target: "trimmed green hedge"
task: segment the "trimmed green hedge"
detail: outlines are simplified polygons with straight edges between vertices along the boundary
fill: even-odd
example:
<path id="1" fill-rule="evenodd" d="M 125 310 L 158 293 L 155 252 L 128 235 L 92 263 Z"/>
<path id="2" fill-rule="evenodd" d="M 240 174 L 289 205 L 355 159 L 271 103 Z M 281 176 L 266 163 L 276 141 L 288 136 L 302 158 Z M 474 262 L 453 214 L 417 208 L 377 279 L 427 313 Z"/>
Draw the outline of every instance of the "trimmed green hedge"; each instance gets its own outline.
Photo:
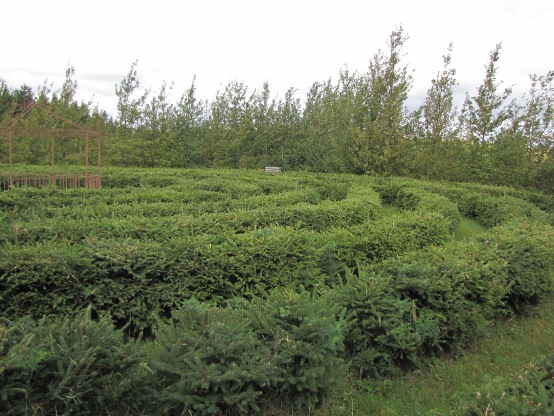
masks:
<path id="1" fill-rule="evenodd" d="M 0 387 L 0 411 L 4 414 L 66 415 L 137 414 L 165 415 L 184 414 L 207 415 L 263 413 L 263 408 L 272 405 L 270 400 L 288 404 L 294 408 L 315 408 L 346 378 L 346 367 L 340 354 L 342 350 L 342 321 L 329 299 L 313 299 L 308 293 L 275 292 L 267 299 L 220 308 L 193 300 L 186 301 L 170 321 L 158 323 L 155 342 L 145 342 L 125 338 L 123 330 L 115 329 L 108 314 L 96 321 L 90 319 L 90 310 L 69 319 L 44 317 L 37 322 L 28 318 L 0 322 L 0 375 L 3 381 Z"/>
<path id="2" fill-rule="evenodd" d="M 121 213 L 115 218 L 107 212 L 101 214 L 102 207 L 96 207 L 94 216 L 86 218 L 73 218 L 73 216 L 57 216 L 53 218 L 46 218 L 42 221 L 30 222 L 25 219 L 15 220 L 10 223 L 6 220 L 4 231 L 0 230 L 0 241 L 11 244 L 29 244 L 51 240 L 65 240 L 73 242 L 82 242 L 94 237 L 103 239 L 128 238 L 158 241 L 204 234 L 218 234 L 245 233 L 256 229 L 274 226 L 291 227 L 322 232 L 332 227 L 348 227 L 378 218 L 381 214 L 381 208 L 376 197 L 352 200 L 348 199 L 337 202 L 325 201 L 317 205 L 305 204 L 288 204 L 283 207 L 272 206 L 248 210 L 240 209 L 229 212 L 211 213 L 196 215 L 178 213 L 179 207 L 164 203 L 141 206 L 133 205 L 137 210 L 129 210 L 128 217 L 122 217 Z M 158 214 L 149 216 L 146 207 L 155 209 Z M 168 210 L 161 216 L 163 204 Z M 115 206 L 109 210 L 117 210 Z"/>
<path id="3" fill-rule="evenodd" d="M 439 213 L 445 217 L 449 224 L 448 229 L 451 234 L 457 227 L 461 217 L 457 204 L 451 201 L 446 197 L 438 194 L 429 192 L 421 188 L 407 187 L 395 184 L 388 184 L 386 185 L 378 185 L 374 188 L 380 193 L 383 203 L 395 206 L 404 210 L 414 210 L 426 212 L 435 212 Z"/>
<path id="4" fill-rule="evenodd" d="M 549 225 L 535 222 L 521 221 L 513 222 L 494 228 L 488 233 L 478 239 L 484 244 L 496 245 L 498 252 L 498 257 L 506 262 L 508 266 L 507 272 L 508 276 L 506 287 L 507 291 L 505 299 L 510 308 L 515 312 L 521 314 L 525 313 L 529 306 L 536 305 L 542 301 L 553 288 L 554 267 L 554 227 Z"/>
<path id="5" fill-rule="evenodd" d="M 89 309 L 72 319 L 46 317 L 36 321 L 27 317 L 12 321 L 1 319 L 0 324 L 0 411 L 3 415 L 97 415 L 115 412 L 122 414 L 129 412 L 139 413 L 148 402 L 149 391 L 145 382 L 150 375 L 145 364 L 146 356 L 140 341 L 125 339 L 122 331 L 115 330 L 110 316 L 106 315 L 96 321 L 91 319 Z"/>
<path id="6" fill-rule="evenodd" d="M 93 239 L 77 244 L 49 241 L 32 245 L 5 245 L 0 248 L 0 260 L 1 294 L 0 313 L 5 316 L 15 317 L 30 315 L 37 318 L 49 313 L 64 314 L 92 305 L 94 313 L 110 312 L 120 327 L 129 323 L 132 334 L 143 330 L 149 333 L 157 316 L 168 317 L 185 300 L 193 296 L 202 300 L 217 302 L 236 297 L 264 296 L 274 288 L 287 287 L 303 290 L 318 291 L 336 280 L 345 268 L 355 268 L 363 264 L 374 263 L 401 253 L 443 243 L 449 239 L 447 221 L 439 214 L 420 212 L 410 212 L 365 223 L 359 226 L 322 233 L 284 227 L 265 228 L 241 234 L 201 235 L 192 237 L 168 239 L 164 242 L 130 239 Z"/>
<path id="7" fill-rule="evenodd" d="M 128 187 L 93 190 L 18 189 L 0 194 L 0 323 L 0 373 L 6 382 L 0 388 L 0 412 L 46 414 L 262 414 L 277 401 L 304 412 L 319 405 L 351 372 L 351 376 L 370 377 L 416 368 L 428 358 L 466 346 L 496 319 L 528 312 L 552 291 L 554 271 L 554 234 L 546 198 L 539 198 L 541 209 L 516 191 L 417 182 L 412 180 L 335 176 L 286 175 L 271 176 L 249 172 L 172 171 L 158 177 L 155 172 L 136 170 L 111 185 Z M 451 236 L 463 214 L 491 228 L 470 241 L 456 242 Z M 401 209 L 382 209 L 381 201 Z"/>
<path id="8" fill-rule="evenodd" d="M 347 357 L 353 371 L 362 376 L 386 374 L 402 369 L 417 368 L 423 358 L 454 350 L 468 344 L 496 319 L 514 314 L 522 314 L 540 303 L 552 290 L 554 271 L 554 228 L 547 225 L 526 222 L 495 228 L 478 240 L 431 248 L 391 258 L 349 277 L 346 284 L 335 289 L 335 295 L 346 312 L 346 327 L 345 342 Z"/>
<path id="9" fill-rule="evenodd" d="M 160 325 L 156 332 L 156 340 L 152 367 L 160 384 L 158 399 L 163 413 L 184 413 L 191 410 L 197 415 L 248 414 L 260 411 L 260 405 L 270 397 L 274 400 L 289 403 L 297 407 L 312 408 L 321 402 L 340 382 L 345 376 L 346 367 L 338 354 L 342 347 L 341 321 L 337 321 L 336 309 L 321 300 L 313 300 L 306 293 L 302 295 L 276 292 L 265 301 L 257 300 L 249 304 L 240 303 L 239 307 L 216 308 L 194 301 L 188 301 L 169 323 Z"/>

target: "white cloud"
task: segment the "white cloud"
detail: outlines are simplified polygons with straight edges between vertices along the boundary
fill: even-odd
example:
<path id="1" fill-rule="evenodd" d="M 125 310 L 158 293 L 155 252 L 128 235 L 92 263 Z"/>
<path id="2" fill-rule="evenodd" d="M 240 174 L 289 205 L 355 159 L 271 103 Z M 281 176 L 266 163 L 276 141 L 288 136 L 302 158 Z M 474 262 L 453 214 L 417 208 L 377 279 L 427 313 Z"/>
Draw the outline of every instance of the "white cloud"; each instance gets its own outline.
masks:
<path id="1" fill-rule="evenodd" d="M 138 59 L 138 75 L 142 86 L 157 90 L 163 82 L 173 83 L 176 100 L 196 75 L 199 95 L 211 99 L 218 88 L 233 80 L 243 81 L 252 89 L 260 87 L 267 80 L 275 94 L 282 95 L 290 86 L 305 92 L 313 82 L 335 77 L 342 66 L 346 65 L 352 70 L 364 71 L 370 59 L 380 48 L 384 50 L 389 33 L 401 24 L 410 38 L 405 46 L 406 62 L 414 71 L 414 99 L 423 95 L 442 65 L 442 56 L 453 41 L 452 64 L 462 85 L 472 86 L 468 92 L 472 93 L 482 80 L 489 53 L 497 43 L 502 42 L 503 51 L 499 65 L 499 78 L 507 85 L 516 84 L 516 92 L 524 92 L 528 86 L 528 75 L 532 73 L 544 74 L 554 68 L 554 57 L 549 51 L 554 13 L 550 0 L 499 0 L 452 2 L 435 0 L 383 2 L 356 0 L 313 1 L 309 0 L 254 1 L 250 0 L 158 1 L 153 4 L 126 0 L 89 2 L 29 0 L 25 2 L 9 2 L 3 6 L 3 32 L 9 34 L 10 41 L 2 43 L 3 58 L 0 62 L 0 75 L 13 89 L 24 83 L 37 87 L 47 78 L 60 89 L 68 63 L 75 67 L 80 99 L 100 101 L 100 106 L 113 113 L 116 102 L 114 87 L 127 74 L 132 63 Z"/>

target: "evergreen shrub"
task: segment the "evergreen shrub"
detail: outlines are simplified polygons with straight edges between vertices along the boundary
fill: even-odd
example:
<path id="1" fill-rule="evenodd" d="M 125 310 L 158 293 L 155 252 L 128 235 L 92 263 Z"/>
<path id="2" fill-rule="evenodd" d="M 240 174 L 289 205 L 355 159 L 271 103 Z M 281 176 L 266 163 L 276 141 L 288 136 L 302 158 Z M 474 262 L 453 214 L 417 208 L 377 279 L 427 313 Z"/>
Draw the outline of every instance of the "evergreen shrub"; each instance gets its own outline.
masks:
<path id="1" fill-rule="evenodd" d="M 524 313 L 529 307 L 539 304 L 553 290 L 554 272 L 554 227 L 543 223 L 525 221 L 511 222 L 492 229 L 485 235 L 478 238 L 485 244 L 493 244 L 497 246 L 498 256 L 508 264 L 508 277 L 506 285 L 508 290 L 505 299 L 507 303 L 513 311 L 519 314 Z"/>
<path id="2" fill-rule="evenodd" d="M 346 228 L 334 228 L 325 233 L 321 233 L 319 239 L 321 248 L 320 252 L 319 267 L 326 276 L 333 276 L 347 268 L 355 271 L 360 265 L 376 263 L 393 256 L 435 245 L 441 245 L 449 240 L 448 222 L 441 214 L 421 211 L 417 212 L 408 211 L 381 218 L 359 225 Z"/>
<path id="3" fill-rule="evenodd" d="M 374 188 L 379 192 L 384 203 L 395 206 L 404 210 L 415 210 L 440 213 L 449 221 L 449 233 L 453 233 L 461 219 L 461 216 L 456 203 L 451 201 L 447 197 L 431 192 L 427 191 L 423 188 L 409 187 L 391 183 L 386 185 L 379 185 Z"/>
<path id="4" fill-rule="evenodd" d="M 466 416 L 493 415 L 515 415 L 544 416 L 554 414 L 554 354 L 550 354 L 532 362 L 513 377 L 500 377 L 494 378 L 483 384 L 478 391 L 458 398 L 459 402 L 455 413 Z"/>
<path id="5" fill-rule="evenodd" d="M 342 346 L 341 322 L 337 318 L 337 311 L 327 302 L 313 300 L 307 293 L 301 294 L 277 291 L 266 300 L 256 299 L 251 303 L 236 300 L 235 305 L 223 308 L 211 307 L 194 300 L 187 301 L 169 323 L 160 323 L 157 332 L 152 366 L 160 383 L 158 399 L 163 413 L 182 414 L 189 412 L 199 415 L 242 414 L 258 413 L 269 400 L 285 401 L 299 408 L 314 408 L 330 393 L 345 376 L 345 366 L 338 356 Z"/>
<path id="6" fill-rule="evenodd" d="M 507 195 L 505 196 L 492 196 L 485 193 L 462 189 L 449 189 L 446 192 L 449 199 L 457 202 L 460 211 L 464 216 L 474 219 L 481 224 L 487 227 L 493 227 L 510 221 L 526 219 L 532 221 L 549 222 L 549 215 L 532 203 L 522 199 Z"/>
<path id="7" fill-rule="evenodd" d="M 507 292 L 508 268 L 507 262 L 499 256 L 496 247 L 472 242 L 466 242 L 428 249 L 425 253 L 418 252 L 409 253 L 401 257 L 390 259 L 373 267 L 374 272 L 386 278 L 400 299 L 407 299 L 413 303 L 416 312 L 414 316 L 418 316 L 419 311 L 428 311 L 438 318 L 438 331 L 433 331 L 437 339 L 429 339 L 422 344 L 420 353 L 424 355 L 435 355 L 443 351 L 453 350 L 468 343 L 483 331 L 488 323 L 505 315 L 509 309 L 504 300 Z"/>
<path id="8" fill-rule="evenodd" d="M 395 294 L 394 289 L 386 279 L 382 279 L 378 276 L 361 272 L 359 276 L 348 275 L 346 284 L 334 290 L 336 299 L 340 306 L 345 312 L 345 359 L 349 362 L 351 371 L 361 377 L 388 375 L 397 371 L 400 366 L 406 368 L 416 366 L 419 361 L 418 352 L 420 340 L 415 327 L 416 323 L 413 318 L 415 304 L 411 301 L 401 299 Z"/>
<path id="9" fill-rule="evenodd" d="M 55 317 L 44 317 L 37 321 L 27 317 L 12 321 L 3 319 L 0 325 L 1 338 L 0 345 L 0 413 L 7 415 L 93 415 L 135 412 L 142 411 L 149 403 L 148 379 L 150 375 L 145 367 L 146 358 L 141 349 L 140 340 L 124 340 L 124 332 L 114 329 L 110 315 L 105 315 L 96 321 L 91 319 L 90 308 L 73 319 L 63 319 Z"/>

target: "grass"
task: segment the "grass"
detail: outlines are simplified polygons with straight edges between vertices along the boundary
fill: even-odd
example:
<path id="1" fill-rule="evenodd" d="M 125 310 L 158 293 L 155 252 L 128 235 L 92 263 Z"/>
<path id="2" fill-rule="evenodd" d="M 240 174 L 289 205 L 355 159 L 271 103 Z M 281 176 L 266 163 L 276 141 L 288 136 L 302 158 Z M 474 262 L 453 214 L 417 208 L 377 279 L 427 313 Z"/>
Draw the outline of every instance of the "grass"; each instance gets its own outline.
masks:
<path id="1" fill-rule="evenodd" d="M 459 415 L 465 399 L 476 397 L 485 383 L 502 378 L 508 384 L 522 372 L 524 368 L 541 357 L 552 352 L 554 345 L 554 296 L 537 308 L 535 316 L 502 322 L 490 329 L 488 334 L 473 346 L 453 356 L 433 360 L 420 370 L 396 377 L 374 380 L 353 380 L 322 408 L 315 412 L 316 416 L 347 415 L 412 416 L 418 415 L 435 416 Z"/>
<path id="2" fill-rule="evenodd" d="M 314 414 L 318 416 L 345 415 L 407 416 L 417 415 L 434 416 L 460 415 L 465 401 L 478 395 L 483 385 L 492 380 L 504 379 L 508 385 L 527 366 L 541 357 L 550 353 L 554 348 L 554 296 L 537 308 L 534 316 L 501 322 L 488 329 L 488 333 L 470 348 L 460 351 L 455 355 L 430 361 L 424 368 L 401 376 L 374 380 L 350 380 L 338 394 Z M 472 219 L 462 218 L 453 236 L 453 241 L 460 241 L 483 232 L 487 229 Z M 385 216 L 394 213 L 397 209 L 393 207 L 385 207 Z"/>
<path id="3" fill-rule="evenodd" d="M 463 240 L 467 238 L 470 238 L 487 230 L 487 228 L 478 223 L 474 220 L 464 217 L 460 221 L 457 228 L 454 233 L 454 240 L 459 241 Z"/>
<path id="4" fill-rule="evenodd" d="M 486 231 L 488 229 L 474 220 L 466 217 L 462 217 L 456 229 L 453 234 L 453 241 L 461 241 L 465 239 L 474 237 L 474 236 Z M 397 213 L 403 211 L 399 208 L 391 205 L 383 205 L 382 212 L 385 217 L 391 216 Z"/>

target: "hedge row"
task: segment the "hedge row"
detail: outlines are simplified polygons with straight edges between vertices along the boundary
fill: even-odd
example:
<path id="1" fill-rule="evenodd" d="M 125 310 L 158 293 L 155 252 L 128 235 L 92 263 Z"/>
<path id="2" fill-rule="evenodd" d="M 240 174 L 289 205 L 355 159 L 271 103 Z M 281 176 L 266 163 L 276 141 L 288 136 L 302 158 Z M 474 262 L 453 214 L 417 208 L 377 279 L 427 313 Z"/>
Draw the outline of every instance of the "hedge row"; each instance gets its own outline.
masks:
<path id="1" fill-rule="evenodd" d="M 100 190 L 82 189 L 22 188 L 0 193 L 0 208 L 16 210 L 22 212 L 29 210 L 36 212 L 44 211 L 50 217 L 57 213 L 72 217 L 78 215 L 79 208 L 92 208 L 100 204 L 106 210 L 113 206 L 118 209 L 112 210 L 109 215 L 119 215 L 119 211 L 127 206 L 166 204 L 178 208 L 175 212 L 183 211 L 195 214 L 199 212 L 219 212 L 227 210 L 230 206 L 241 209 L 248 209 L 271 205 L 292 204 L 301 202 L 314 204 L 323 201 L 340 201 L 347 197 L 349 190 L 348 181 L 331 180 L 327 181 L 286 176 L 281 176 L 279 180 L 267 176 L 241 177 L 240 173 L 228 178 L 220 177 L 213 173 L 205 178 L 196 181 L 190 177 L 181 178 L 175 186 L 165 187 L 156 186 L 116 188 L 104 187 Z M 141 207 L 155 213 L 152 207 Z M 122 215 L 130 215 L 126 210 Z M 130 214 L 139 214 L 138 210 Z"/>
<path id="2" fill-rule="evenodd" d="M 223 308 L 211 307 L 194 300 L 187 301 L 171 322 L 158 324 L 154 343 L 127 339 L 122 330 L 115 329 L 108 314 L 96 321 L 91 319 L 89 311 L 67 320 L 47 316 L 36 322 L 28 318 L 11 321 L 3 320 L 0 324 L 0 375 L 3 381 L 0 387 L 0 410 L 2 414 L 67 415 L 79 414 L 88 415 L 117 414 L 166 415 L 186 414 L 209 415 L 258 413 L 273 400 L 299 408 L 315 408 L 346 376 L 346 367 L 340 355 L 343 336 L 334 308 L 322 300 L 312 299 L 308 294 L 275 293 L 267 300 Z"/>
<path id="3" fill-rule="evenodd" d="M 532 196 L 528 195 L 524 198 L 513 195 L 507 190 L 499 194 L 500 191 L 494 192 L 484 192 L 468 186 L 441 186 L 433 185 L 431 188 L 438 194 L 445 196 L 451 201 L 457 203 L 460 213 L 466 217 L 474 219 L 481 224 L 487 227 L 492 227 L 516 220 L 526 219 L 532 221 L 540 221 L 554 225 L 554 218 L 551 213 L 547 212 L 532 202 Z M 542 198 L 543 202 L 550 200 L 547 198 Z M 540 196 L 536 195 L 537 199 L 541 200 Z"/>
<path id="4" fill-rule="evenodd" d="M 43 318 L 37 322 L 27 317 L 3 322 L 0 326 L 0 373 L 4 382 L 0 388 L 0 409 L 6 414 L 103 414 L 124 412 L 135 414 L 190 414 L 207 415 L 264 413 L 274 402 L 287 403 L 296 408 L 310 409 L 322 402 L 346 376 L 346 370 L 363 377 L 417 367 L 425 358 L 458 348 L 476 337 L 485 326 L 498 317 L 523 312 L 540 301 L 551 291 L 554 253 L 554 228 L 542 224 L 524 222 L 498 227 L 476 241 L 451 244 L 393 258 L 347 276 L 346 281 L 318 295 L 277 290 L 264 299 L 255 297 L 249 302 L 238 298 L 222 308 L 192 299 L 184 301 L 169 320 L 156 320 L 154 342 L 124 338 L 124 329 L 116 329 L 111 318 L 103 315 L 98 321 L 90 320 L 90 311 L 70 319 Z M 547 365 L 538 376 L 540 393 L 548 394 L 551 383 Z"/>
<path id="5" fill-rule="evenodd" d="M 52 240 L 65 240 L 77 242 L 100 236 L 104 239 L 121 238 L 128 238 L 157 241 L 164 241 L 177 237 L 183 238 L 193 235 L 243 233 L 270 226 L 286 226 L 321 231 L 334 227 L 347 227 L 365 222 L 376 218 L 382 214 L 378 196 L 371 194 L 363 198 L 342 200 L 337 202 L 325 201 L 316 205 L 305 204 L 287 205 L 283 207 L 271 207 L 201 215 L 173 215 L 173 211 L 166 216 L 147 216 L 138 208 L 133 215 L 115 217 L 104 215 L 98 218 L 87 217 L 76 219 L 69 219 L 63 216 L 32 221 L 18 220 L 3 223 L 3 228 L 0 232 L 0 241 L 11 244 L 27 244 Z M 95 207 L 96 214 L 101 209 Z"/>
<path id="6" fill-rule="evenodd" d="M 453 233 L 461 219 L 461 216 L 456 203 L 452 202 L 447 198 L 438 194 L 429 192 L 423 189 L 419 188 L 401 186 L 394 184 L 389 184 L 385 185 L 379 185 L 374 188 L 380 193 L 383 203 L 392 205 L 405 210 L 415 210 L 440 213 L 448 220 L 449 226 L 449 231 Z"/>
<path id="7" fill-rule="evenodd" d="M 424 252 L 414 252 L 376 264 L 358 278 L 336 292 L 349 314 L 345 343 L 353 366 L 361 375 L 388 372 L 399 367 L 416 368 L 423 357 L 455 349 L 471 341 L 491 321 L 508 315 L 526 313 L 531 306 L 538 305 L 552 291 L 554 280 L 554 228 L 548 225 L 522 222 L 496 228 L 475 241 L 430 248 Z"/>
<path id="8" fill-rule="evenodd" d="M 227 195 L 210 191 L 196 190 L 177 191 L 165 189 L 154 189 L 138 190 L 129 192 L 120 190 L 116 192 L 103 189 L 94 194 L 87 190 L 69 191 L 26 188 L 12 192 L 0 192 L 0 208 L 13 213 L 23 218 L 32 220 L 38 216 L 43 217 L 59 217 L 68 219 L 79 218 L 102 217 L 153 216 L 163 216 L 185 214 L 199 215 L 204 213 L 223 212 L 238 209 L 253 209 L 261 207 L 278 206 L 303 203 L 316 204 L 322 201 L 321 195 L 316 189 L 295 190 L 269 195 L 257 195 L 235 200 Z"/>
<path id="9" fill-rule="evenodd" d="M 193 296 L 203 300 L 218 302 L 236 297 L 264 296 L 275 287 L 292 287 L 315 291 L 337 281 L 337 276 L 347 267 L 353 268 L 424 247 L 444 243 L 448 238 L 448 225 L 442 216 L 432 213 L 408 212 L 346 229 L 340 228 L 321 233 L 287 227 L 271 227 L 241 234 L 203 235 L 186 238 L 174 238 L 163 241 L 144 241 L 132 239 L 90 239 L 82 243 L 74 244 L 51 241 L 24 246 L 4 245 L 0 248 L 0 315 L 17 317 L 29 314 L 37 318 L 48 313 L 65 314 L 92 304 L 95 313 L 110 311 L 120 324 L 131 323 L 133 331 L 149 330 L 157 316 L 168 316 L 186 299 Z"/>

